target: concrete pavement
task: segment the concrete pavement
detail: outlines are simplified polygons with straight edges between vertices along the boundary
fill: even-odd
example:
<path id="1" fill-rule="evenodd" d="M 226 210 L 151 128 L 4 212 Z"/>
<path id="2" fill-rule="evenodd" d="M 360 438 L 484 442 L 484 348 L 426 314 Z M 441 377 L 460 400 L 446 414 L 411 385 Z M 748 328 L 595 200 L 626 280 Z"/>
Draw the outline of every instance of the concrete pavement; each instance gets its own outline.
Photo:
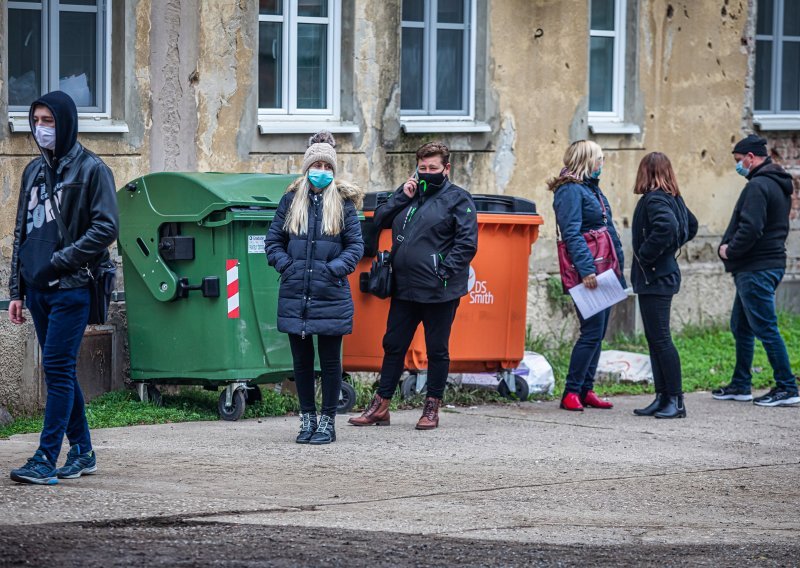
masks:
<path id="1" fill-rule="evenodd" d="M 713 401 L 707 392 L 687 395 L 688 419 L 663 421 L 632 416 L 632 409 L 647 404 L 649 397 L 614 397 L 615 409 L 569 413 L 558 409 L 557 401 L 444 410 L 439 430 L 419 433 L 413 429 L 419 411 L 393 412 L 391 427 L 354 428 L 339 417 L 336 444 L 321 447 L 299 446 L 292 442 L 299 422 L 295 417 L 243 421 L 175 424 L 99 430 L 93 432 L 100 474 L 48 487 L 21 486 L 9 481 L 8 470 L 24 462 L 35 448 L 37 435 L 19 435 L 0 443 L 0 525 L 12 526 L 83 521 L 111 521 L 160 518 L 177 521 L 395 532 L 461 539 L 563 545 L 578 543 L 611 546 L 631 544 L 797 546 L 800 535 L 800 408 L 763 408 L 747 403 Z"/>

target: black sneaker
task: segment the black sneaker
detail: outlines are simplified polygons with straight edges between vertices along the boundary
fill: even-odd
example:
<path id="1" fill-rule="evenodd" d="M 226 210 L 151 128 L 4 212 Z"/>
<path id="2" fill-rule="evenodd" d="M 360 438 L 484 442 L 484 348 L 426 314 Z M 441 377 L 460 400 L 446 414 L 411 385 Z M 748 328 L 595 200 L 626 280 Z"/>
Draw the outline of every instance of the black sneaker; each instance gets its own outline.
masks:
<path id="1" fill-rule="evenodd" d="M 336 441 L 336 435 L 335 430 L 334 417 L 323 414 L 320 419 L 318 427 L 316 431 L 311 438 L 309 443 L 312 445 L 320 445 L 329 444 Z"/>
<path id="2" fill-rule="evenodd" d="M 712 391 L 712 397 L 717 400 L 751 401 L 753 398 L 750 389 L 747 389 L 731 385 L 727 385 Z"/>
<path id="3" fill-rule="evenodd" d="M 788 406 L 800 403 L 800 395 L 796 392 L 793 393 L 776 387 L 774 387 L 765 395 L 756 398 L 752 401 L 755 405 L 771 407 L 780 406 Z"/>
<path id="4" fill-rule="evenodd" d="M 10 471 L 10 477 L 14 482 L 23 483 L 45 485 L 53 485 L 58 483 L 57 470 L 49 461 L 42 450 L 37 450 L 33 457 L 31 457 L 23 467 Z"/>

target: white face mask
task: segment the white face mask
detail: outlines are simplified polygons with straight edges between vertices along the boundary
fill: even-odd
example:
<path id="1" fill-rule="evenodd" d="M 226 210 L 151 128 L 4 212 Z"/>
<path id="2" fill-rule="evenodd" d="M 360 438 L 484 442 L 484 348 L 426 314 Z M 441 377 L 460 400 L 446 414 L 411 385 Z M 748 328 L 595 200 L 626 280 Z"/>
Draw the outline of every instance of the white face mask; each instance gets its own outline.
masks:
<path id="1" fill-rule="evenodd" d="M 37 126 L 34 135 L 36 140 L 41 147 L 51 150 L 54 150 L 56 143 L 56 132 L 54 127 Z"/>

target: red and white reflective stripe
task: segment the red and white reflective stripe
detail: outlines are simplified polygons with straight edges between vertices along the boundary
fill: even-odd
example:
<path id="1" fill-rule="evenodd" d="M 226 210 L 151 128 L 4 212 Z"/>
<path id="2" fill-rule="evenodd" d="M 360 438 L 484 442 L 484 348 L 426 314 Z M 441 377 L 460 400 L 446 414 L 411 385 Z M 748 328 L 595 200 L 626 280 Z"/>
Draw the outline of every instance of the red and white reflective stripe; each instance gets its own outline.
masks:
<path id="1" fill-rule="evenodd" d="M 228 318 L 240 318 L 239 286 L 238 263 L 238 259 L 229 259 L 226 261 L 227 283 L 227 292 Z"/>

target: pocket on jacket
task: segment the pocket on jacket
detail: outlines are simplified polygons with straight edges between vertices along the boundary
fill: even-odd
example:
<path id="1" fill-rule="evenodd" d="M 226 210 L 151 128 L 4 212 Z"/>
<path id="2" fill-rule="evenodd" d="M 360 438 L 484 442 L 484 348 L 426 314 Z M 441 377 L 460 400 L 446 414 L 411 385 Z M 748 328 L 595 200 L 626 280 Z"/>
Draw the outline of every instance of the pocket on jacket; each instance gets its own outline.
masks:
<path id="1" fill-rule="evenodd" d="M 333 284 L 340 287 L 344 285 L 343 278 L 338 277 L 334 275 L 326 263 L 323 268 L 323 272 L 327 280 Z"/>

